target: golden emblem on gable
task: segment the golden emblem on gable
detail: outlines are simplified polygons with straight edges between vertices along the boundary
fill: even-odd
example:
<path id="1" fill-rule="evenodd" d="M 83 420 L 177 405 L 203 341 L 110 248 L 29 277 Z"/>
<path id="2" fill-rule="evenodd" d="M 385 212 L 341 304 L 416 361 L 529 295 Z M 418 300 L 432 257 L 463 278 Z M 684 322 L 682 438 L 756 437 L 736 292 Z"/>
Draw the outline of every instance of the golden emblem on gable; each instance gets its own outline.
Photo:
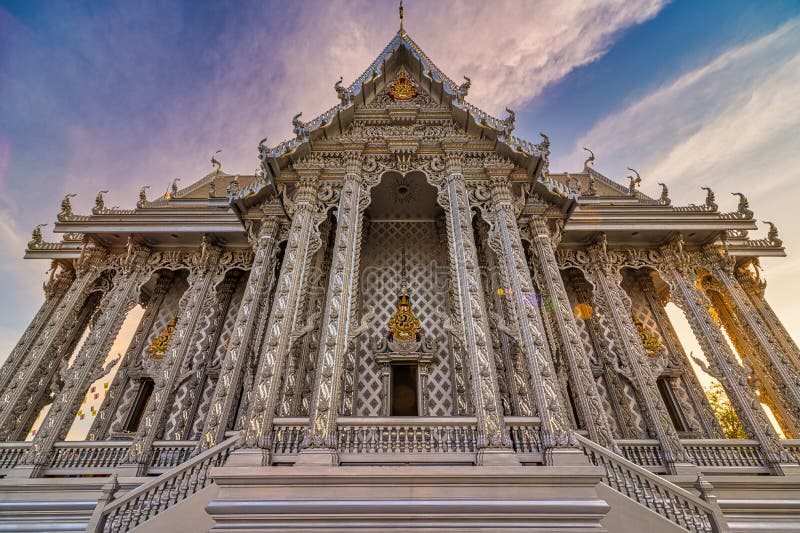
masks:
<path id="1" fill-rule="evenodd" d="M 166 324 L 164 329 L 151 343 L 148 349 L 149 357 L 155 359 L 162 359 L 166 353 L 175 330 L 177 319 L 177 315 Z"/>
<path id="2" fill-rule="evenodd" d="M 395 340 L 404 341 L 414 340 L 420 330 L 420 320 L 416 317 L 411 309 L 410 302 L 406 294 L 402 294 L 399 301 L 395 312 L 389 320 L 387 325 Z"/>
<path id="3" fill-rule="evenodd" d="M 647 330 L 642 322 L 633 315 L 632 318 L 637 330 L 643 346 L 648 356 L 652 357 L 656 357 L 660 355 L 660 341 L 658 337 Z"/>
<path id="4" fill-rule="evenodd" d="M 410 100 L 417 96 L 418 93 L 415 84 L 410 79 L 404 67 L 401 67 L 394 82 L 390 86 L 388 92 L 389 96 L 396 100 Z"/>

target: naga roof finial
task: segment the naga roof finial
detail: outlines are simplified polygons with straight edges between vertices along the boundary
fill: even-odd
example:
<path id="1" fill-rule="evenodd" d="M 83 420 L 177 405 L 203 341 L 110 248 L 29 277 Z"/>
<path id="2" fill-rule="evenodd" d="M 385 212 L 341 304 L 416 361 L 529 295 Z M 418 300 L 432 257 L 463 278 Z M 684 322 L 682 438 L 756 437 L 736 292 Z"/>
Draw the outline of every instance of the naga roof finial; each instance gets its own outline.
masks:
<path id="1" fill-rule="evenodd" d="M 749 202 L 746 197 L 743 193 L 736 192 L 731 194 L 739 197 L 739 202 L 737 208 L 737 212 L 742 215 L 746 218 L 752 218 L 753 212 L 749 208 Z"/>
<path id="2" fill-rule="evenodd" d="M 778 230 L 777 226 L 773 223 L 768 221 L 762 221 L 763 223 L 768 224 L 770 228 L 769 227 L 767 238 L 770 243 L 778 247 L 782 246 L 782 240 L 778 236 Z"/>
<path id="3" fill-rule="evenodd" d="M 105 209 L 104 199 L 103 195 L 109 192 L 108 190 L 102 190 L 98 192 L 98 193 L 95 199 L 95 205 L 92 210 L 93 214 L 97 214 L 101 212 Z"/>
<path id="4" fill-rule="evenodd" d="M 216 155 L 222 152 L 222 149 L 218 149 L 211 157 L 211 163 L 214 168 L 215 166 L 215 172 L 219 174 L 222 170 L 221 162 L 216 158 Z"/>
<path id="5" fill-rule="evenodd" d="M 32 232 L 31 239 L 28 244 L 28 247 L 34 247 L 43 243 L 43 238 L 42 234 L 41 229 L 49 224 L 45 223 L 36 225 Z"/>
<path id="6" fill-rule="evenodd" d="M 705 201 L 705 206 L 710 210 L 715 211 L 718 209 L 718 205 L 715 202 L 715 194 L 710 187 L 701 187 L 701 189 L 706 191 L 707 195 Z"/>
<path id="7" fill-rule="evenodd" d="M 595 160 L 595 155 L 592 150 L 586 147 L 583 147 L 583 150 L 589 152 L 590 156 L 585 160 L 584 165 L 584 171 L 588 172 L 589 166 L 589 165 L 593 165 L 593 164 Z"/>
<path id="8" fill-rule="evenodd" d="M 636 188 L 638 186 L 641 184 L 642 180 L 638 172 L 634 169 L 628 167 L 627 169 L 635 174 L 635 177 L 631 176 L 627 176 L 630 181 L 629 185 L 628 192 L 630 196 L 635 196 Z"/>
<path id="9" fill-rule="evenodd" d="M 667 206 L 671 204 L 671 200 L 669 197 L 669 193 L 668 188 L 666 184 L 660 182 L 659 184 L 662 188 L 661 197 L 660 195 L 659 202 L 663 205 L 667 205 Z"/>
<path id="10" fill-rule="evenodd" d="M 72 207 L 70 198 L 77 196 L 77 193 L 71 193 L 66 195 L 65 195 L 61 203 L 61 211 L 58 213 L 57 218 L 60 221 L 65 219 L 73 215 Z"/>
<path id="11" fill-rule="evenodd" d="M 146 186 L 141 187 L 139 193 L 139 198 L 136 205 L 137 208 L 144 208 L 147 203 L 147 201 L 146 190 L 151 187 L 148 185 L 144 185 Z"/>

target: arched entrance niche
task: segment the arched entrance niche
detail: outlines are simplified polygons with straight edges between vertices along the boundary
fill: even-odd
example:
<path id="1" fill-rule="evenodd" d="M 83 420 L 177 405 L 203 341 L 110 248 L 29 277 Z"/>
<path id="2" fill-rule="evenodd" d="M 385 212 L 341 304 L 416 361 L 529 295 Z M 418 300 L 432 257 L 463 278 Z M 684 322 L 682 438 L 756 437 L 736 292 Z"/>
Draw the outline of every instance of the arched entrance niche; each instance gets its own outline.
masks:
<path id="1" fill-rule="evenodd" d="M 457 379 L 453 370 L 457 365 L 453 362 L 449 336 L 445 334 L 439 314 L 449 314 L 447 248 L 443 212 L 436 202 L 436 190 L 427 183 L 424 173 L 416 171 L 405 174 L 389 170 L 371 192 L 371 202 L 366 211 L 362 247 L 359 295 L 360 316 L 373 312 L 368 331 L 356 341 L 356 350 L 347 356 L 343 412 L 344 416 L 391 416 L 392 392 L 406 396 L 405 408 L 398 408 L 395 413 L 440 416 L 463 414 L 458 411 L 454 390 L 464 389 L 463 378 Z M 404 289 L 410 301 L 411 309 L 420 321 L 421 334 L 433 344 L 430 361 L 422 368 L 399 368 L 386 380 L 387 366 L 379 363 L 374 352 L 389 332 L 387 323 L 397 308 L 399 298 Z M 418 379 L 421 370 L 428 383 Z"/>

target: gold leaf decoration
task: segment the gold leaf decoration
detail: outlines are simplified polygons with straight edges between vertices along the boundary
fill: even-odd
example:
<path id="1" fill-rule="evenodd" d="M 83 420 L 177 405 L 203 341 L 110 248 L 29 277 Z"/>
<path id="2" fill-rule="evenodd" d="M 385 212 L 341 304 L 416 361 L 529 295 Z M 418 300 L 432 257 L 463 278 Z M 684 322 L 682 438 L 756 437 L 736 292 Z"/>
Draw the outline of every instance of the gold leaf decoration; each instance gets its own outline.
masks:
<path id="1" fill-rule="evenodd" d="M 149 356 L 153 359 L 162 359 L 166 353 L 175 330 L 177 319 L 177 315 L 168 322 L 164 329 L 151 343 L 148 349 Z"/>
<path id="2" fill-rule="evenodd" d="M 388 322 L 388 326 L 395 340 L 404 341 L 414 340 L 420 330 L 420 320 L 416 317 L 411 309 L 408 297 L 402 293 L 395 312 L 390 318 Z"/>
<path id="3" fill-rule="evenodd" d="M 636 327 L 643 345 L 648 356 L 652 357 L 656 357 L 660 355 L 660 341 L 658 337 L 647 330 L 642 322 L 634 316 L 631 316 Z"/>
<path id="4" fill-rule="evenodd" d="M 404 67 L 401 67 L 394 82 L 389 86 L 388 95 L 395 100 L 410 100 L 417 96 L 417 90 L 414 83 L 410 80 Z"/>

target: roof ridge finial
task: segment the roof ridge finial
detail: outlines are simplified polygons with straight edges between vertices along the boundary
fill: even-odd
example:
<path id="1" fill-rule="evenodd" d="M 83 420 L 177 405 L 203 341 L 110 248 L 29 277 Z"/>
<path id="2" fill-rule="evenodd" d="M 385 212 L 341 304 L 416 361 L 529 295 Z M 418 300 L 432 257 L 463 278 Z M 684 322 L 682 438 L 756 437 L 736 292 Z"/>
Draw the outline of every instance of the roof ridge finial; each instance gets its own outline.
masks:
<path id="1" fill-rule="evenodd" d="M 405 35 L 404 24 L 404 0 L 400 0 L 399 8 L 400 30 L 401 35 Z"/>

